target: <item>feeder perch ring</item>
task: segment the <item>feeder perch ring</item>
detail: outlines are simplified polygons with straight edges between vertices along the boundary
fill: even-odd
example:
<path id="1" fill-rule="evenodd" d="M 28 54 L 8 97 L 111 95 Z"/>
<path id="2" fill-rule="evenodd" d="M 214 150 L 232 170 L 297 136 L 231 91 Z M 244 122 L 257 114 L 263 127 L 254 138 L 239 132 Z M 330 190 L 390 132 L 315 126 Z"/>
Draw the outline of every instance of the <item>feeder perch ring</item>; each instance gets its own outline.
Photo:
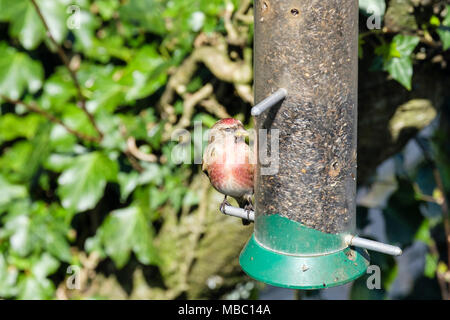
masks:
<path id="1" fill-rule="evenodd" d="M 359 237 L 354 235 L 348 235 L 350 234 L 344 236 L 344 243 L 348 246 L 353 246 L 394 256 L 402 255 L 402 249 L 396 246 L 391 245 L 376 241 Z M 254 222 L 255 213 L 251 210 L 247 210 L 240 208 L 232 206 L 226 205 L 224 208 L 224 214 L 235 217 L 239 218 L 243 218 L 248 220 Z"/>

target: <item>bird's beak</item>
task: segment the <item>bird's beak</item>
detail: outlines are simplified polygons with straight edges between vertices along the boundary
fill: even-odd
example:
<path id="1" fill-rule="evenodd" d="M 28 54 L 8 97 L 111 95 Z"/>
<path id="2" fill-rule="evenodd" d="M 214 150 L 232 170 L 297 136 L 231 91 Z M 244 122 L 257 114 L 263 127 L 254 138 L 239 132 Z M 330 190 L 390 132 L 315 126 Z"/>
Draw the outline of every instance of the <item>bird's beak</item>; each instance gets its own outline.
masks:
<path id="1" fill-rule="evenodd" d="M 243 129 L 239 129 L 241 130 L 237 130 L 235 134 L 236 137 L 248 137 L 249 135 L 247 131 Z"/>

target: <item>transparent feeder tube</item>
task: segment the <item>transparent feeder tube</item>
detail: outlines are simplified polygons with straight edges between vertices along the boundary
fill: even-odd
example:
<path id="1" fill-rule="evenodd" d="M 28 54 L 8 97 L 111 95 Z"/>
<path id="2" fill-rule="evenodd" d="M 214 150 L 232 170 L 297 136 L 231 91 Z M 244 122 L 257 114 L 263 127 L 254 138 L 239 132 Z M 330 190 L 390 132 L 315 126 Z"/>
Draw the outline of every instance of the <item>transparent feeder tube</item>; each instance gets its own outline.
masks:
<path id="1" fill-rule="evenodd" d="M 283 87 L 287 92 L 286 99 L 256 117 L 256 127 L 258 134 L 258 162 L 256 171 L 255 210 L 255 239 L 262 245 L 270 249 L 291 254 L 324 254 L 346 248 L 345 240 L 328 242 L 326 246 L 314 245 L 308 246 L 293 238 L 291 234 L 279 232 L 275 235 L 268 228 L 271 215 L 280 215 L 298 223 L 307 230 L 333 235 L 355 234 L 355 215 L 357 124 L 357 80 L 358 2 L 353 0 L 322 0 L 318 1 L 288 0 L 255 0 L 255 42 L 254 54 L 255 86 L 255 101 L 259 102 Z"/>

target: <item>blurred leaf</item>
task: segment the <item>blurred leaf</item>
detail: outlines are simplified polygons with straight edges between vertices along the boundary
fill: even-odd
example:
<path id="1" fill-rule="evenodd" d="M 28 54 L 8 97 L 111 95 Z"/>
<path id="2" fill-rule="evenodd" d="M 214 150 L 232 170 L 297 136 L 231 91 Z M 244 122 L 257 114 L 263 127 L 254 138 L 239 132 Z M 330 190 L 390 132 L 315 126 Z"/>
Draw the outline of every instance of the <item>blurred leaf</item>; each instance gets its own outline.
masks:
<path id="1" fill-rule="evenodd" d="M 0 142 L 13 140 L 17 138 L 22 137 L 30 139 L 35 135 L 39 126 L 44 120 L 40 115 L 34 114 L 29 114 L 25 116 L 21 117 L 11 113 L 0 116 Z"/>
<path id="2" fill-rule="evenodd" d="M 20 185 L 12 184 L 7 181 L 7 179 L 0 174 L 0 208 L 5 205 L 10 203 L 14 200 L 19 198 L 23 198 L 27 196 L 27 190 L 24 186 Z"/>
<path id="3" fill-rule="evenodd" d="M 149 95 L 153 93 L 165 84 L 167 79 L 167 69 L 169 65 L 157 52 L 154 46 L 146 45 L 141 48 L 132 59 L 125 69 L 123 69 L 123 75 L 119 82 L 127 88 L 125 97 L 127 101 L 139 99 Z"/>
<path id="4" fill-rule="evenodd" d="M 414 239 L 417 240 L 421 241 L 428 245 L 430 244 L 432 240 L 430 232 L 430 224 L 428 219 L 424 219 L 422 223 L 416 233 Z"/>
<path id="5" fill-rule="evenodd" d="M 19 52 L 5 43 L 0 41 L 0 93 L 12 99 L 17 99 L 22 95 L 25 90 L 29 90 L 32 94 L 41 88 L 43 80 L 43 70 L 40 63 L 29 58 L 26 54 Z"/>
<path id="6" fill-rule="evenodd" d="M 119 7 L 119 0 L 95 0 L 95 4 L 98 8 L 100 14 L 103 19 L 107 21 L 107 20 L 111 19 Z"/>
<path id="7" fill-rule="evenodd" d="M 424 275 L 429 278 L 434 278 L 437 269 L 438 261 L 438 257 L 435 256 L 429 253 L 427 253 L 425 257 L 425 264 L 424 271 Z"/>
<path id="8" fill-rule="evenodd" d="M 199 112 L 201 113 L 196 114 L 193 119 L 192 122 L 199 121 L 201 121 L 203 125 L 204 125 L 209 128 L 213 126 L 217 121 L 218 119 L 208 114 Z"/>
<path id="9" fill-rule="evenodd" d="M 31 223 L 30 219 L 26 213 L 21 215 L 15 216 L 7 221 L 5 225 L 5 231 L 12 233 L 9 239 L 11 248 L 21 256 L 25 256 L 29 254 L 33 247 L 31 228 Z"/>
<path id="10" fill-rule="evenodd" d="M 97 134 L 95 130 L 84 111 L 80 108 L 73 104 L 66 104 L 64 110 L 62 118 L 63 122 L 69 127 L 82 133 L 92 136 L 96 136 Z"/>
<path id="11" fill-rule="evenodd" d="M 416 182 L 419 188 L 422 193 L 428 195 L 432 195 L 433 191 L 434 190 L 436 185 L 433 173 L 433 167 L 429 164 L 424 163 L 419 166 L 415 179 Z"/>
<path id="12" fill-rule="evenodd" d="M 438 28 L 437 33 L 438 33 L 443 44 L 443 49 L 446 50 L 450 48 L 450 5 L 446 5 L 446 15 L 442 22 L 441 26 Z"/>
<path id="13" fill-rule="evenodd" d="M 105 220 L 99 230 L 101 236 L 101 240 L 108 256 L 112 258 L 118 268 L 122 268 L 127 262 L 130 256 L 131 251 L 135 253 L 138 260 L 145 265 L 159 263 L 156 249 L 153 245 L 153 231 L 150 225 L 146 220 L 144 215 L 139 207 L 129 207 L 127 208 L 113 211 Z"/>
<path id="14" fill-rule="evenodd" d="M 437 272 L 440 274 L 444 275 L 448 270 L 448 266 L 443 262 L 441 260 L 438 264 L 437 268 Z"/>
<path id="15" fill-rule="evenodd" d="M 30 180 L 36 173 L 42 163 L 47 157 L 49 153 L 49 135 L 50 123 L 42 123 L 39 127 L 39 129 L 34 137 L 27 141 L 20 141 L 14 144 L 11 148 L 7 148 L 4 154 L 0 159 L 0 173 L 9 174 L 10 181 L 21 182 L 25 182 Z"/>
<path id="16" fill-rule="evenodd" d="M 69 155 L 53 153 L 47 159 L 44 165 L 46 168 L 55 172 L 62 172 L 73 164 L 75 158 L 71 155 Z"/>
<path id="17" fill-rule="evenodd" d="M 82 155 L 77 157 L 73 162 L 62 174 L 58 180 L 59 186 L 57 192 L 60 197 L 64 208 L 71 209 L 81 212 L 94 208 L 100 198 L 103 194 L 107 181 L 116 181 L 117 177 L 118 167 L 116 162 L 109 159 L 106 155 L 98 151 Z"/>
<path id="18" fill-rule="evenodd" d="M 165 25 L 162 14 L 164 9 L 160 1 L 152 0 L 129 0 L 124 5 L 120 6 L 119 11 L 120 16 L 124 21 L 128 21 L 137 27 L 143 28 L 148 31 L 152 33 L 162 35 L 166 30 Z"/>
<path id="19" fill-rule="evenodd" d="M 118 177 L 118 181 L 120 186 L 121 198 L 121 202 L 125 202 L 129 195 L 134 191 L 138 184 L 139 180 L 139 173 L 135 171 L 133 171 L 129 173 L 119 172 Z"/>
<path id="20" fill-rule="evenodd" d="M 9 268 L 7 262 L 4 257 L 4 255 L 0 252 L 0 296 L 5 297 L 10 297 L 15 295 L 17 291 L 16 284 L 18 274 L 18 270 L 15 268 Z"/>
<path id="21" fill-rule="evenodd" d="M 438 17 L 434 15 L 432 16 L 431 17 L 429 21 L 429 24 L 432 26 L 438 27 L 440 25 L 440 21 Z"/>
<path id="22" fill-rule="evenodd" d="M 125 88 L 118 82 L 118 80 L 122 71 L 112 65 L 102 66 L 101 65 L 85 64 L 81 68 L 78 74 L 81 81 L 88 87 L 90 99 L 87 103 L 87 107 L 90 112 L 95 113 L 100 109 L 107 111 L 114 111 L 119 105 L 123 103 L 124 99 Z"/>
<path id="23" fill-rule="evenodd" d="M 44 279 L 45 278 L 49 275 L 55 272 L 59 266 L 59 262 L 49 254 L 47 253 L 43 253 L 39 260 L 34 263 L 32 268 L 32 272 L 36 278 L 40 279 Z"/>
<path id="24" fill-rule="evenodd" d="M 31 274 L 21 277 L 18 285 L 19 291 L 18 299 L 29 300 L 37 300 L 52 299 L 54 291 L 54 287 L 51 281 L 46 278 L 38 278 Z"/>
<path id="25" fill-rule="evenodd" d="M 25 257 L 31 253 L 44 249 L 62 261 L 70 262 L 71 258 L 70 247 L 67 240 L 68 225 L 64 221 L 68 213 L 54 205 L 48 207 L 41 202 L 31 204 L 27 201 L 15 202 L 9 209 L 9 213 L 5 218 L 4 222 L 5 224 L 4 228 L 0 234 L 0 239 L 9 238 L 9 244 L 12 251 L 16 253 L 21 257 Z"/>
<path id="26" fill-rule="evenodd" d="M 413 72 L 412 61 L 410 56 L 419 42 L 419 38 L 415 36 L 400 35 L 396 35 L 393 39 L 389 47 L 389 53 L 387 57 L 384 57 L 383 65 L 383 69 L 388 72 L 391 76 L 409 90 L 411 90 L 411 81 Z"/>
<path id="27" fill-rule="evenodd" d="M 70 75 L 65 67 L 59 67 L 45 82 L 43 88 L 43 92 L 39 100 L 39 104 L 42 108 L 53 111 L 59 113 L 63 112 L 67 103 L 68 103 L 76 96 L 77 92 Z"/>
<path id="28" fill-rule="evenodd" d="M 12 37 L 18 37 L 23 47 L 29 50 L 35 49 L 38 45 L 46 36 L 46 31 L 31 1 L 27 0 L 0 0 L 0 21 L 6 21 L 12 23 L 9 30 Z M 45 1 L 47 0 L 37 0 L 38 5 L 54 38 L 59 42 L 63 40 L 67 33 L 66 20 L 67 18 L 65 1 L 61 0 Z"/>
<path id="29" fill-rule="evenodd" d="M 388 206 L 382 211 L 385 219 L 386 230 L 388 241 L 393 244 L 397 244 L 402 246 L 406 246 L 411 244 L 415 234 L 416 234 L 424 219 L 420 212 L 419 206 L 420 202 L 415 199 L 415 193 L 411 183 L 398 177 L 398 188 L 396 192 L 392 194 L 388 201 Z"/>

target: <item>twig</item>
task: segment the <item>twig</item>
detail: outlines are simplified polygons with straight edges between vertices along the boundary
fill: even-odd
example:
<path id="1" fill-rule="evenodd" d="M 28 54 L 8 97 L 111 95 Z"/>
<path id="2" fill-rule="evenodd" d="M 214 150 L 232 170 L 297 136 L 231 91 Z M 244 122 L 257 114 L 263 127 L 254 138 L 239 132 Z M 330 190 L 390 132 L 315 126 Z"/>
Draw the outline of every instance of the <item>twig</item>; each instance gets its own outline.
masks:
<path id="1" fill-rule="evenodd" d="M 436 182 L 436 184 L 442 196 L 442 202 L 440 203 L 442 210 L 442 217 L 443 219 L 446 236 L 447 248 L 447 253 L 448 259 L 447 264 L 450 268 L 450 230 L 449 211 L 449 207 L 442 179 L 442 177 L 437 166 L 434 166 L 433 170 L 433 174 Z"/>
<path id="2" fill-rule="evenodd" d="M 31 0 L 31 1 L 35 8 L 37 13 L 45 28 L 47 33 L 48 37 L 53 44 L 56 48 L 59 56 L 63 62 L 69 73 L 72 79 L 77 91 L 78 97 L 80 101 L 80 106 L 83 111 L 86 115 L 99 136 L 99 139 L 102 140 L 103 138 L 103 134 L 98 127 L 93 116 L 87 109 L 86 104 L 86 100 L 82 92 L 81 87 L 79 82 L 75 71 L 70 67 L 70 63 L 69 59 L 63 49 L 61 45 L 55 40 L 45 19 L 36 1 L 37 0 Z"/>
<path id="3" fill-rule="evenodd" d="M 250 9 L 249 8 L 251 5 L 251 1 L 249 0 L 242 0 L 240 6 L 235 14 L 236 19 L 241 21 L 245 23 L 246 24 L 252 24 L 253 22 L 253 15 Z M 246 14 L 247 11 L 249 11 L 250 12 Z"/>
<path id="4" fill-rule="evenodd" d="M 211 97 L 200 102 L 199 105 L 203 107 L 208 112 L 214 115 L 218 118 L 229 118 L 231 117 L 229 113 L 227 111 L 225 107 L 218 102 L 214 95 L 211 96 Z"/>
<path id="5" fill-rule="evenodd" d="M 148 154 L 143 152 L 137 147 L 135 138 L 133 137 L 128 137 L 127 142 L 127 149 L 131 155 L 140 160 L 147 162 L 155 162 L 158 160 L 156 155 L 152 154 Z"/>
<path id="6" fill-rule="evenodd" d="M 30 111 L 37 113 L 43 116 L 52 122 L 60 125 L 66 129 L 70 133 L 83 140 L 94 142 L 98 142 L 100 141 L 98 137 L 94 137 L 84 134 L 69 127 L 60 119 L 51 114 L 37 106 L 38 105 L 30 104 L 26 103 L 20 100 L 16 100 L 0 94 L 0 98 L 10 103 L 15 105 L 19 104 L 22 105 Z"/>
<path id="7" fill-rule="evenodd" d="M 208 97 L 213 93 L 213 86 L 209 83 L 194 93 L 190 94 L 186 94 L 183 96 L 184 100 L 183 104 L 184 106 L 182 115 L 180 119 L 174 129 L 182 129 L 188 127 L 191 122 L 191 119 L 194 113 L 194 109 L 197 104 Z"/>
<path id="8" fill-rule="evenodd" d="M 441 294 L 443 300 L 448 300 L 450 299 L 449 295 L 449 291 L 447 285 L 447 283 L 443 275 L 436 271 L 436 275 L 438 283 L 440 288 Z M 431 244 L 430 242 L 429 247 L 431 254 L 435 256 L 439 261 L 439 252 L 434 241 L 435 240 L 431 240 Z"/>

